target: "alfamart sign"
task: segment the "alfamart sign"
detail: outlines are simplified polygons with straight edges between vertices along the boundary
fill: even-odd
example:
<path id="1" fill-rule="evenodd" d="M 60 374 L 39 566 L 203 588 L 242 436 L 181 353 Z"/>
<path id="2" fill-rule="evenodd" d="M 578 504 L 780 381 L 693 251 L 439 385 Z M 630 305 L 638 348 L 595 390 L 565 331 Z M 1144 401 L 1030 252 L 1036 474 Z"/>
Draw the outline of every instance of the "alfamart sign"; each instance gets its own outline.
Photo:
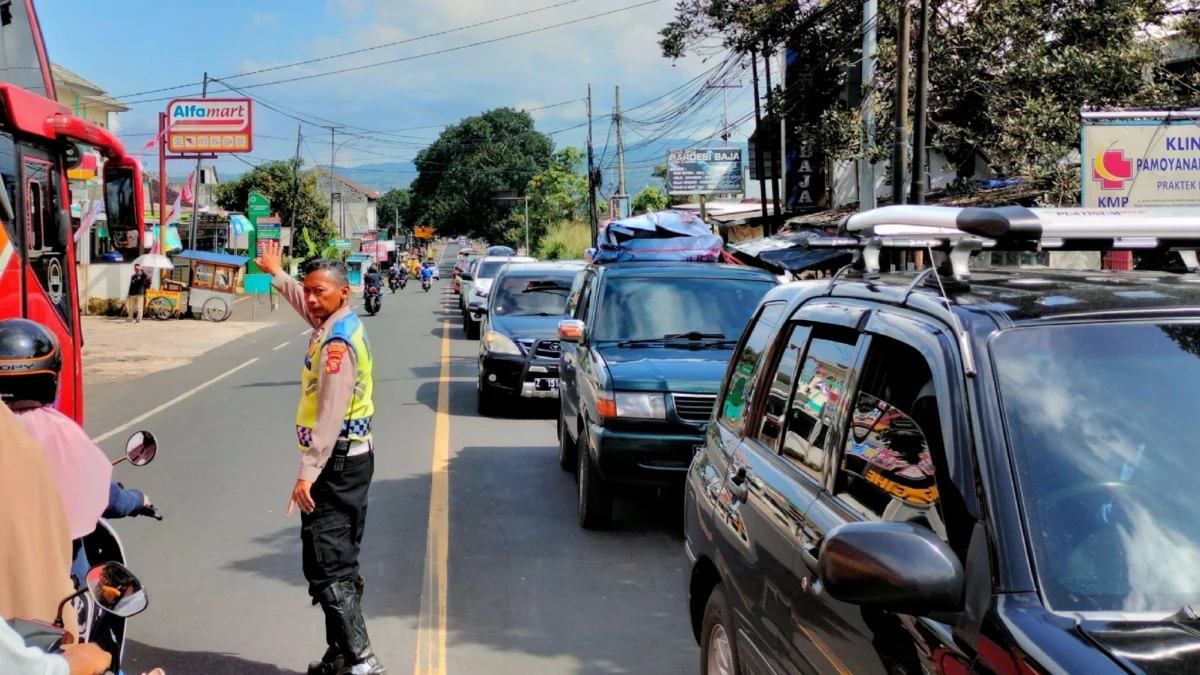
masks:
<path id="1" fill-rule="evenodd" d="M 1192 119 L 1129 119 L 1084 120 L 1081 151 L 1083 206 L 1105 208 L 1175 207 L 1200 206 L 1200 125 Z"/>
<path id="2" fill-rule="evenodd" d="M 252 100 L 247 98 L 200 99 L 176 99 L 171 101 L 167 109 L 167 149 L 172 152 L 185 153 L 225 153 L 248 152 L 252 150 Z"/>

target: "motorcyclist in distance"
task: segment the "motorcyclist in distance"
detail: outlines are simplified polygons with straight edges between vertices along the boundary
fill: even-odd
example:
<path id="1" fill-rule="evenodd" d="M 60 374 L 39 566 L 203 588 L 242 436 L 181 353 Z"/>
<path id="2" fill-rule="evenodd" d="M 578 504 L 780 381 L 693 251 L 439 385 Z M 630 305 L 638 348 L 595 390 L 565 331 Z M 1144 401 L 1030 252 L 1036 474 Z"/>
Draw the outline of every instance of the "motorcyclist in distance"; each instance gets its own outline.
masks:
<path id="1" fill-rule="evenodd" d="M 382 295 L 382 288 L 383 284 L 381 276 L 376 268 L 373 264 L 369 268 L 367 273 L 364 278 L 364 299 L 372 287 Z"/>

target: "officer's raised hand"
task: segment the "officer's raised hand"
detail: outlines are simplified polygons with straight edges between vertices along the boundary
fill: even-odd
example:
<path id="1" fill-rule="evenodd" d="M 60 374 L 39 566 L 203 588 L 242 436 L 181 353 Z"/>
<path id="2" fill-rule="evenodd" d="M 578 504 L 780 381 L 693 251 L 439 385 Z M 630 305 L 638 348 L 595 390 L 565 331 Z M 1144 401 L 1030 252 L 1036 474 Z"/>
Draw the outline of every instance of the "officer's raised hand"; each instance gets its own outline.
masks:
<path id="1" fill-rule="evenodd" d="M 279 242 L 271 240 L 261 242 L 261 253 L 254 261 L 264 273 L 275 275 L 282 271 L 282 265 L 281 246 Z"/>

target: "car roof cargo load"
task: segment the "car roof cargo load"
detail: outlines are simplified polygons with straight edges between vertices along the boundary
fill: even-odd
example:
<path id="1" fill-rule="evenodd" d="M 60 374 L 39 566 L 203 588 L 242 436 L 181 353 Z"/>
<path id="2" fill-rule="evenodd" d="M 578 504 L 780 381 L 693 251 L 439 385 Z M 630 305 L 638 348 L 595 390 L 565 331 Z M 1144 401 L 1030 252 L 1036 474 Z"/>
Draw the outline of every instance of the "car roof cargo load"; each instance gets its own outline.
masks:
<path id="1" fill-rule="evenodd" d="M 709 225 L 695 215 L 687 212 L 667 210 L 655 212 L 611 222 L 600 229 L 595 248 L 586 250 L 585 257 L 590 262 L 647 261 L 680 261 L 715 262 L 721 259 L 723 242 L 719 235 L 713 234 Z"/>

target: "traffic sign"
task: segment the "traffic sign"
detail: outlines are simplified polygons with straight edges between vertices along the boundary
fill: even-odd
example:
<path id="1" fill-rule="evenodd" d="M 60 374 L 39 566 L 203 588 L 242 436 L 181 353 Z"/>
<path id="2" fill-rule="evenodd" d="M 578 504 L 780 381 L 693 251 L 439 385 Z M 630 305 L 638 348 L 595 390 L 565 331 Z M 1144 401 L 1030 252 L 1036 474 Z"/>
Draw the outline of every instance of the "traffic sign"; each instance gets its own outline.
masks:
<path id="1" fill-rule="evenodd" d="M 167 108 L 167 149 L 174 152 L 244 153 L 252 150 L 252 101 L 248 98 L 183 98 L 171 100 Z"/>
<path id="2" fill-rule="evenodd" d="M 430 226 L 418 226 L 414 228 L 414 236 L 418 239 L 431 239 L 434 237 L 433 228 Z"/>

